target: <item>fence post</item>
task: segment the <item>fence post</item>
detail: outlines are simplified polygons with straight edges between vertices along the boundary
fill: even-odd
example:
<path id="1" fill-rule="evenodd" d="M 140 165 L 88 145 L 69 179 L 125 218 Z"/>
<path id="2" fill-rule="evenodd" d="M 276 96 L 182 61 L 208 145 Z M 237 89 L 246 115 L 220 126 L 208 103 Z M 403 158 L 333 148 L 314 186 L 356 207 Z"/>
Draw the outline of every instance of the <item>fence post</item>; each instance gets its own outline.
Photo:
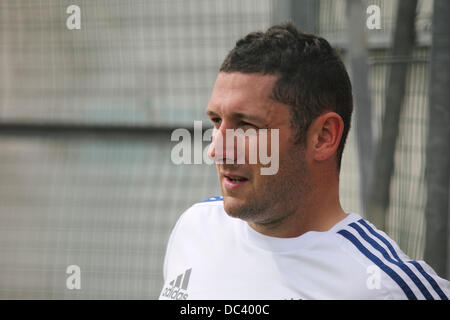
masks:
<path id="1" fill-rule="evenodd" d="M 351 72 L 353 91 L 354 95 L 356 133 L 360 176 L 360 197 L 361 203 L 364 213 L 367 212 L 367 201 L 369 184 L 371 179 L 373 156 L 373 143 L 371 115 L 371 103 L 369 87 L 369 77 L 368 56 L 366 26 L 366 14 L 365 9 L 361 0 L 347 0 L 348 34 L 348 52 Z"/>
<path id="2" fill-rule="evenodd" d="M 386 212 L 389 207 L 390 199 L 390 190 L 391 178 L 394 171 L 394 156 L 399 128 L 400 115 L 406 86 L 406 79 L 408 64 L 404 61 L 411 57 L 414 48 L 415 38 L 415 20 L 417 0 L 400 0 L 397 9 L 397 17 L 392 44 L 391 57 L 393 61 L 390 66 L 390 75 L 386 87 L 386 99 L 385 110 L 382 125 L 382 133 L 377 146 L 373 171 L 371 187 L 369 192 L 368 207 L 368 217 L 379 229 L 385 229 Z"/>
<path id="3" fill-rule="evenodd" d="M 448 243 L 449 194 L 449 178 L 450 170 L 449 161 L 450 151 L 449 147 L 450 135 L 450 111 L 449 107 L 450 95 L 450 77 L 449 73 L 450 67 L 449 57 L 450 47 L 450 25 L 449 20 L 450 4 L 449 0 L 434 0 L 433 14 L 431 60 L 430 66 L 431 70 L 429 88 L 430 95 L 429 114 L 429 125 L 427 147 L 426 177 L 427 185 L 427 201 L 425 214 L 426 220 L 426 230 L 425 259 L 435 270 L 441 276 L 450 275 L 447 269 Z"/>

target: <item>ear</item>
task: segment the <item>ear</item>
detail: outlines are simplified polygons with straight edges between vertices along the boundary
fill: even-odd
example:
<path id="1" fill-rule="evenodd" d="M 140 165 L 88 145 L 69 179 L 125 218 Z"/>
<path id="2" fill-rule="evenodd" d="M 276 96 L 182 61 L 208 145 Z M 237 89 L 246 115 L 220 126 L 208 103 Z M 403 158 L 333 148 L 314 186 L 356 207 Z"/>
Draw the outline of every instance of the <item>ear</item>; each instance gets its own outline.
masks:
<path id="1" fill-rule="evenodd" d="M 308 135 L 310 149 L 312 156 L 315 161 L 324 161 L 334 156 L 340 143 L 342 137 L 344 126 L 342 118 L 336 112 L 326 112 L 314 120 L 311 125 Z"/>

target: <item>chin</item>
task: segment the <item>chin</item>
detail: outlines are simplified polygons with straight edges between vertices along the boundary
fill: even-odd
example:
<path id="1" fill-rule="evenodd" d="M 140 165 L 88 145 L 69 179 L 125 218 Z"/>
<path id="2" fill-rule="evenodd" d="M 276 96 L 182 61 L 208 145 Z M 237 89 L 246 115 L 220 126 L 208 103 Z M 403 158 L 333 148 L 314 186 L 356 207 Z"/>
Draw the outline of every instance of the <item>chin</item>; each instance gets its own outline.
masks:
<path id="1" fill-rule="evenodd" d="M 232 217 L 237 218 L 242 218 L 247 210 L 245 209 L 246 205 L 246 204 L 245 200 L 236 198 L 236 197 L 231 196 L 227 195 L 224 195 L 223 199 L 224 203 L 224 209 L 227 214 Z"/>
<path id="2" fill-rule="evenodd" d="M 234 218 L 238 218 L 247 222 L 255 220 L 260 214 L 259 210 L 256 209 L 255 206 L 248 202 L 245 198 L 241 199 L 230 196 L 224 196 L 224 209 L 228 216 Z"/>

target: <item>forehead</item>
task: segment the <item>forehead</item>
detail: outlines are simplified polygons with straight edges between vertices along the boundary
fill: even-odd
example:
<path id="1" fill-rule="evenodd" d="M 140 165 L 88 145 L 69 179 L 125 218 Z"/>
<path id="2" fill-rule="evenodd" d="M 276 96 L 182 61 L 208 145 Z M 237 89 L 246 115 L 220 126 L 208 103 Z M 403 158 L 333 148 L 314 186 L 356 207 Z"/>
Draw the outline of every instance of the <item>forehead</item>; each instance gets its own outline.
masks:
<path id="1" fill-rule="evenodd" d="M 245 113 L 258 114 L 262 116 L 270 112 L 276 103 L 271 97 L 273 87 L 277 79 L 277 75 L 249 74 L 234 72 L 230 73 L 220 72 L 216 80 L 206 112 L 211 111 L 222 114 L 233 113 Z"/>

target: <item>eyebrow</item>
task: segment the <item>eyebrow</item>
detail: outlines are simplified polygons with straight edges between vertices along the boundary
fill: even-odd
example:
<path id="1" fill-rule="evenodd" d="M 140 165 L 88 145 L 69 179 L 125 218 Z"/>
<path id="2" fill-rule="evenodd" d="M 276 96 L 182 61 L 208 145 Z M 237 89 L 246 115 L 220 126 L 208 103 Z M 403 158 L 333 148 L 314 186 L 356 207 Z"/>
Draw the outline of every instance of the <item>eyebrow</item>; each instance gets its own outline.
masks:
<path id="1" fill-rule="evenodd" d="M 244 119 L 252 121 L 261 122 L 261 123 L 264 122 L 263 119 L 257 116 L 247 114 L 238 112 L 233 112 L 232 114 L 231 112 L 231 117 L 239 119 Z M 215 116 L 219 116 L 218 114 L 211 110 L 207 110 L 206 113 L 207 115 L 211 117 Z"/>

